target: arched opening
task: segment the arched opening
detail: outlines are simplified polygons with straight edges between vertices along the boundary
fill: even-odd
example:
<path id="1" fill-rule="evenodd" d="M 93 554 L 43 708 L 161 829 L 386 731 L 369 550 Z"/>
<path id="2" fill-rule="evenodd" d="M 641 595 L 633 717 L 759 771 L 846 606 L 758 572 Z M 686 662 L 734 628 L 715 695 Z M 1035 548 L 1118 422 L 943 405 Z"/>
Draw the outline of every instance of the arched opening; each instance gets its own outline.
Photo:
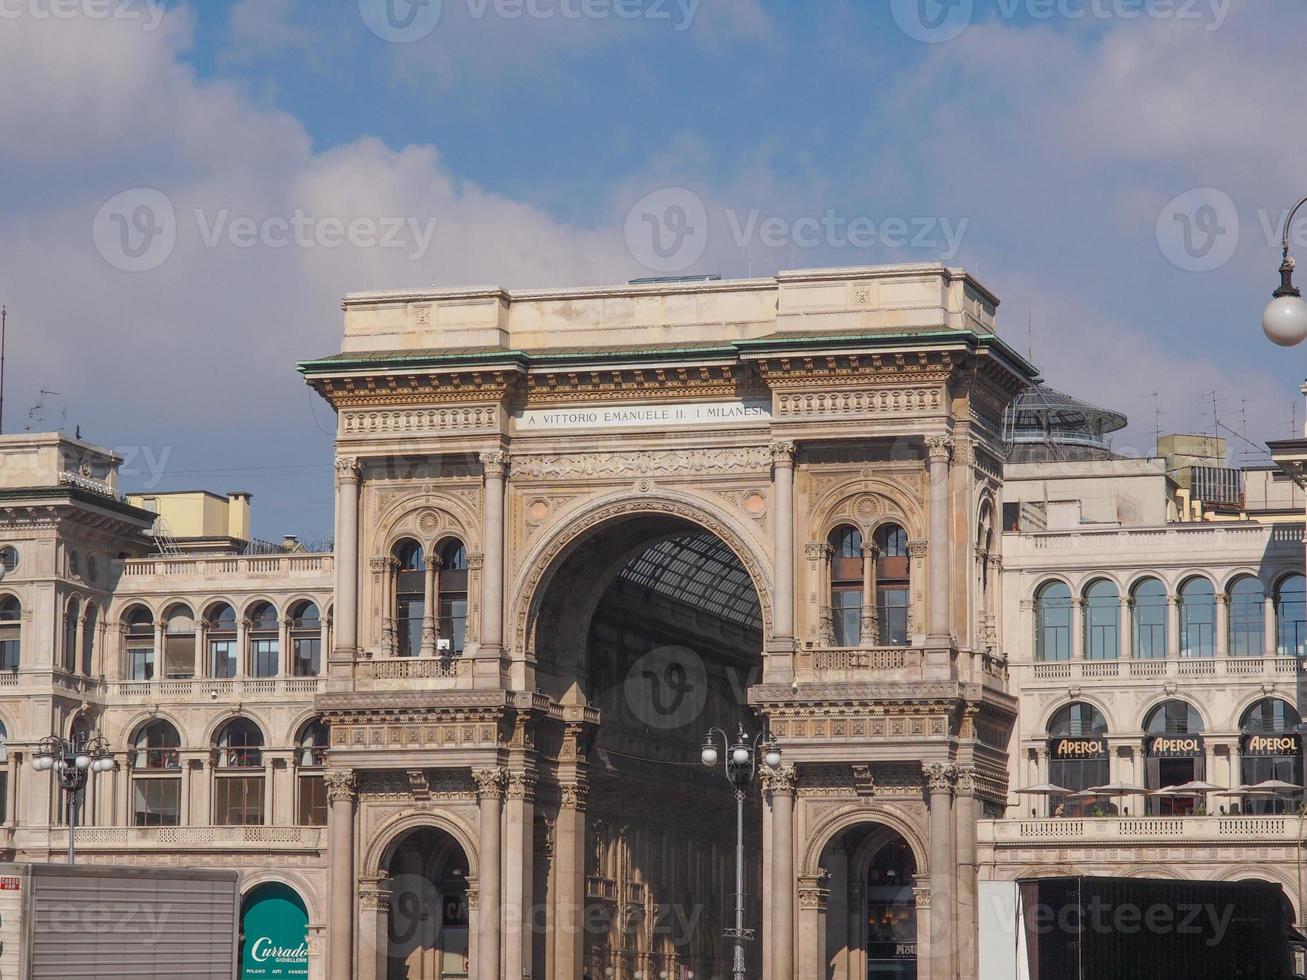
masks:
<path id="1" fill-rule="evenodd" d="M 863 573 L 863 538 L 860 530 L 850 525 L 842 525 L 832 530 L 828 539 L 830 551 L 830 601 L 833 641 L 836 646 L 858 646 L 862 639 Z"/>
<path id="2" fill-rule="evenodd" d="M 1215 635 L 1216 605 L 1215 592 L 1211 582 L 1204 577 L 1196 576 L 1187 580 L 1182 586 L 1179 593 L 1180 611 L 1180 653 L 1182 657 L 1210 658 L 1215 655 Z"/>
<path id="3" fill-rule="evenodd" d="M 1229 588 L 1229 623 L 1228 646 L 1230 657 L 1246 658 L 1261 657 L 1271 652 L 1265 650 L 1264 614 L 1265 610 L 1265 592 L 1261 581 L 1254 576 L 1246 575 L 1236 580 Z"/>
<path id="4" fill-rule="evenodd" d="M 1052 581 L 1040 587 L 1035 596 L 1035 659 L 1042 661 L 1069 660 L 1072 618 L 1072 602 L 1070 589 L 1064 582 Z"/>
<path id="5" fill-rule="evenodd" d="M 293 888 L 280 882 L 268 882 L 256 886 L 243 897 L 241 910 L 240 956 L 241 980 L 261 978 L 306 976 L 308 971 L 307 911 L 303 901 Z"/>
<path id="6" fill-rule="evenodd" d="M 1099 579 L 1090 584 L 1084 593 L 1084 657 L 1090 660 L 1116 660 L 1119 654 L 1120 596 L 1115 584 L 1107 579 Z"/>
<path id="7" fill-rule="evenodd" d="M 152 613 L 145 606 L 137 605 L 128 609 L 123 615 L 122 619 L 125 629 L 125 674 L 127 678 L 137 681 L 147 681 L 155 678 L 154 626 Z"/>
<path id="8" fill-rule="evenodd" d="M 74 597 L 68 601 L 64 614 L 63 623 L 63 642 L 62 647 L 63 653 L 61 666 L 64 671 L 71 674 L 76 672 L 77 664 L 77 645 L 80 610 L 80 601 Z"/>
<path id="9" fill-rule="evenodd" d="M 328 803 L 326 793 L 324 769 L 329 745 L 329 729 L 327 723 L 319 718 L 310 721 L 300 728 L 296 741 L 296 751 L 294 765 L 297 776 L 296 792 L 297 796 L 296 813 L 298 824 L 304 826 L 325 826 L 327 822 Z"/>
<path id="10" fill-rule="evenodd" d="M 423 621 L 426 614 L 425 603 L 425 578 L 426 566 L 424 549 L 419 543 L 410 539 L 406 539 L 397 543 L 391 552 L 396 568 L 394 621 L 396 633 L 396 655 L 403 657 L 417 656 L 421 650 Z"/>
<path id="11" fill-rule="evenodd" d="M 264 738 L 258 726 L 247 718 L 237 717 L 224 724 L 215 738 L 216 758 L 214 780 L 214 824 L 219 825 L 260 825 L 265 821 L 265 783 L 263 763 Z"/>
<path id="12" fill-rule="evenodd" d="M 878 527 L 874 534 L 875 585 L 879 633 L 878 642 L 883 645 L 906 645 L 909 641 L 909 615 L 911 588 L 907 532 L 897 523 L 886 523 Z"/>
<path id="13" fill-rule="evenodd" d="M 291 613 L 291 640 L 293 656 L 293 675 L 301 677 L 317 677 L 321 671 L 322 639 L 322 621 L 318 606 L 314 603 L 307 600 L 296 604 Z"/>
<path id="14" fill-rule="evenodd" d="M 870 823 L 854 826 L 827 845 L 820 860 L 828 894 L 823 921 L 817 925 L 824 932 L 826 967 L 821 976 L 872 978 L 876 980 L 915 980 L 918 975 L 918 936 L 925 923 L 915 901 L 920 869 L 910 843 L 892 827 Z"/>
<path id="15" fill-rule="evenodd" d="M 258 602 L 248 611 L 249 627 L 249 652 L 248 659 L 250 676 L 260 678 L 275 677 L 279 672 L 280 648 L 280 633 L 276 608 L 270 602 Z"/>
<path id="16" fill-rule="evenodd" d="M 1060 708 L 1050 720 L 1047 731 L 1048 737 L 1049 783 L 1074 791 L 1069 797 L 1049 797 L 1050 814 L 1072 816 L 1098 815 L 1110 809 L 1110 800 L 1076 795 L 1088 789 L 1105 785 L 1109 780 L 1109 770 L 1106 720 L 1097 708 L 1087 702 L 1073 702 Z"/>
<path id="17" fill-rule="evenodd" d="M 1278 654 L 1286 657 L 1307 655 L 1307 577 L 1296 573 L 1283 577 L 1277 585 L 1275 606 L 1277 622 Z"/>
<path id="18" fill-rule="evenodd" d="M 129 757 L 132 780 L 133 820 L 135 826 L 177 826 L 180 822 L 180 793 L 181 783 L 180 752 L 181 740 L 176 728 L 166 720 L 156 719 L 139 726 L 132 739 L 132 751 Z"/>
<path id="19" fill-rule="evenodd" d="M 442 656 L 460 655 L 465 648 L 468 608 L 468 565 L 466 549 L 459 539 L 448 539 L 440 544 L 438 551 L 440 562 L 435 574 L 435 591 L 437 599 L 436 652 Z"/>
<path id="20" fill-rule="evenodd" d="M 1146 755 L 1147 788 L 1153 792 L 1205 779 L 1203 724 L 1198 711 L 1186 701 L 1174 699 L 1159 704 L 1149 712 L 1144 724 Z M 1186 815 L 1194 813 L 1199 797 L 1187 795 L 1149 796 L 1149 810 L 1154 815 Z"/>
<path id="21" fill-rule="evenodd" d="M 423 827 L 408 834 L 395 845 L 385 867 L 390 887 L 385 978 L 389 980 L 466 980 L 470 975 L 470 922 L 468 896 L 469 863 L 466 854 L 452 836 L 436 827 Z"/>
<path id="22" fill-rule="evenodd" d="M 1137 583 L 1131 591 L 1133 656 L 1137 659 L 1163 659 L 1167 656 L 1168 638 L 1168 597 L 1165 585 L 1157 578 L 1146 578 Z"/>
<path id="23" fill-rule="evenodd" d="M 1302 787 L 1304 774 L 1301 741 L 1298 730 L 1301 720 L 1298 710 L 1282 698 L 1266 697 L 1251 705 L 1244 713 L 1240 722 L 1240 746 L 1241 784 L 1251 787 L 1271 783 L 1287 784 L 1282 790 L 1268 790 L 1246 796 L 1242 802 L 1242 812 L 1258 814 L 1296 812 L 1302 797 L 1302 789 L 1292 790 L 1288 786 Z"/>
<path id="24" fill-rule="evenodd" d="M 589 802 L 581 819 L 585 837 L 583 922 L 576 976 L 726 976 L 731 970 L 731 948 L 720 932 L 734 917 L 735 802 L 733 788 L 720 772 L 697 765 L 706 731 L 714 726 L 734 735 L 740 725 L 757 734 L 761 725 L 746 702 L 748 685 L 759 678 L 764 619 L 754 582 L 739 558 L 723 540 L 687 519 L 649 512 L 600 523 L 559 558 L 541 595 L 533 630 L 538 686 L 566 703 L 595 705 L 600 719 L 589 754 Z M 750 846 L 745 875 L 746 927 L 761 927 L 761 852 Z M 762 800 L 756 782 L 746 794 L 746 839 L 758 841 L 762 823 Z M 533 975 L 546 975 L 544 936 L 534 952 Z M 759 944 L 750 944 L 750 975 L 761 971 Z M 664 913 L 675 908 L 689 918 L 675 920 Z"/>
<path id="25" fill-rule="evenodd" d="M 188 679 L 194 676 L 196 635 L 197 625 L 191 609 L 187 604 L 179 603 L 169 608 L 164 615 L 164 640 L 163 663 L 165 679 Z"/>

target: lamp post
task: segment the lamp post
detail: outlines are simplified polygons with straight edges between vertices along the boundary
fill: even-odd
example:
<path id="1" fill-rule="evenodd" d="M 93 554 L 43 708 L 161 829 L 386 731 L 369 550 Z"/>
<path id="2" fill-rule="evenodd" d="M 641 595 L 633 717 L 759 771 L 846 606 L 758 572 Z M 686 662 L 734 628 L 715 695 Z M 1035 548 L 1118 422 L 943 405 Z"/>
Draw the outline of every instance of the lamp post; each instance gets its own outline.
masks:
<path id="1" fill-rule="evenodd" d="M 1275 344 L 1286 347 L 1297 345 L 1307 338 L 1307 303 L 1302 300 L 1300 290 L 1293 284 L 1294 259 L 1290 251 L 1290 232 L 1292 222 L 1297 213 L 1307 202 L 1307 196 L 1297 202 L 1289 212 L 1284 225 L 1282 240 L 1282 263 L 1280 267 L 1281 282 L 1262 316 L 1262 326 L 1267 337 Z"/>
<path id="2" fill-rule="evenodd" d="M 32 760 L 33 767 L 40 772 L 53 771 L 57 774 L 59 785 L 64 794 L 68 829 L 68 862 L 71 866 L 75 860 L 75 848 L 76 800 L 88 782 L 89 774 L 109 771 L 116 765 L 107 742 L 102 737 L 79 734 L 67 739 L 53 735 L 43 738 L 39 743 Z"/>
<path id="3" fill-rule="evenodd" d="M 701 753 L 701 760 L 706 767 L 713 769 L 721 762 L 725 777 L 734 786 L 737 814 L 735 926 L 723 932 L 726 937 L 734 940 L 734 954 L 732 974 L 734 980 L 745 980 L 745 943 L 754 939 L 754 930 L 744 928 L 744 812 L 745 790 L 752 782 L 758 770 L 758 754 L 761 749 L 763 764 L 769 769 L 778 769 L 782 762 L 780 747 L 765 729 L 751 738 L 741 725 L 733 745 L 723 730 L 714 727 L 708 730 Z M 718 751 L 718 736 L 725 754 Z"/>

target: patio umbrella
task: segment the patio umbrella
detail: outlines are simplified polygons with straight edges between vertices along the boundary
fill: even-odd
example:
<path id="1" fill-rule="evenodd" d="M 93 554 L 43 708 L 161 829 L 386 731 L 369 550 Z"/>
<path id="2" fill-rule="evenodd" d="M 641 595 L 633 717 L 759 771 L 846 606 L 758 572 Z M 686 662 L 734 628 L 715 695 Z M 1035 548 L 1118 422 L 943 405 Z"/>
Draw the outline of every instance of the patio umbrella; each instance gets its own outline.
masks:
<path id="1" fill-rule="evenodd" d="M 1226 790 L 1219 791 L 1217 795 L 1228 796 L 1237 796 L 1239 797 L 1258 794 L 1265 791 L 1260 791 L 1251 786 L 1245 784 L 1241 784 Z"/>
<path id="2" fill-rule="evenodd" d="M 1202 780 L 1197 780 L 1177 786 L 1171 788 L 1176 790 L 1199 795 L 1223 791 L 1227 788 Z"/>
<path id="3" fill-rule="evenodd" d="M 1254 785 L 1249 789 L 1255 792 L 1261 792 L 1275 794 L 1288 794 L 1302 792 L 1303 786 L 1276 779 L 1272 779 Z"/>
<path id="4" fill-rule="evenodd" d="M 1019 794 L 1043 796 L 1069 796 L 1072 792 L 1072 790 L 1050 783 L 1041 783 L 1029 787 L 1018 789 L 1014 791 Z"/>
<path id="5" fill-rule="evenodd" d="M 1117 797 L 1128 795 L 1145 794 L 1149 792 L 1147 788 L 1135 784 L 1123 782 L 1115 782 L 1092 788 L 1093 792 L 1102 795 Z"/>

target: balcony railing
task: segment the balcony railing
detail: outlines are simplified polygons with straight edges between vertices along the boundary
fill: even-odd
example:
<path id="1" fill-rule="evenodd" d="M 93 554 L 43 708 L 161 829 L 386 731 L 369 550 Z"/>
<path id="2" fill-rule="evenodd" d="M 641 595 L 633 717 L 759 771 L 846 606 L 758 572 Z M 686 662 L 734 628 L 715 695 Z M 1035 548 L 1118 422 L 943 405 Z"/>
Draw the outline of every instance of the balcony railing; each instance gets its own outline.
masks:
<path id="1" fill-rule="evenodd" d="M 109 684 L 113 696 L 122 701 L 152 703 L 221 700 L 232 696 L 278 698 L 310 698 L 323 689 L 323 677 L 298 677 L 214 679 L 204 678 L 171 680 L 131 681 L 114 681 Z"/>
<path id="2" fill-rule="evenodd" d="M 324 829 L 320 827 L 273 826 L 176 826 L 172 827 L 77 827 L 76 832 L 76 845 L 79 852 L 130 849 L 136 850 L 206 848 L 237 850 L 255 847 L 261 850 L 274 849 L 311 849 L 324 846 Z M 48 832 L 50 849 L 66 848 L 67 828 L 51 828 Z"/>
<path id="3" fill-rule="evenodd" d="M 1296 841 L 1300 830 L 1298 817 L 1285 815 L 1207 816 L 1067 818 L 1054 818 L 980 821 L 980 837 L 985 842 L 994 844 L 1033 842 L 1065 843 L 1074 842 L 1100 842 L 1119 845 L 1125 842 L 1183 839 L 1218 840 L 1231 844 L 1243 842 L 1254 844 Z"/>
<path id="4" fill-rule="evenodd" d="M 209 578 L 215 576 L 235 576 L 246 577 L 326 574 L 334 571 L 334 556 L 330 554 L 284 554 L 264 556 L 201 556 L 163 557 L 124 560 L 114 564 L 121 567 L 122 578 L 167 577 Z"/>
<path id="5" fill-rule="evenodd" d="M 1193 677 L 1219 678 L 1232 676 L 1293 677 L 1307 672 L 1307 662 L 1294 657 L 1238 658 L 1219 657 L 1208 658 L 1172 658 L 1101 660 L 1067 660 L 1011 664 L 1012 669 L 1023 670 L 1036 681 L 1058 681 L 1072 679 Z"/>

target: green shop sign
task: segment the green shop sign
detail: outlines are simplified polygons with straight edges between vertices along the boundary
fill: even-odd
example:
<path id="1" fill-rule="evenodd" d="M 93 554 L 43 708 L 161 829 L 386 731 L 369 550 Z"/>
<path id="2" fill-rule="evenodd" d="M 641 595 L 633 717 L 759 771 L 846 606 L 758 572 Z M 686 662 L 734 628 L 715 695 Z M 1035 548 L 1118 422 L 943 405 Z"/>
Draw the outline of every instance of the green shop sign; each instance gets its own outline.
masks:
<path id="1" fill-rule="evenodd" d="M 308 977 L 307 912 L 298 895 L 287 886 L 279 884 L 261 885 L 249 894 L 243 904 L 242 916 L 241 979 Z"/>

